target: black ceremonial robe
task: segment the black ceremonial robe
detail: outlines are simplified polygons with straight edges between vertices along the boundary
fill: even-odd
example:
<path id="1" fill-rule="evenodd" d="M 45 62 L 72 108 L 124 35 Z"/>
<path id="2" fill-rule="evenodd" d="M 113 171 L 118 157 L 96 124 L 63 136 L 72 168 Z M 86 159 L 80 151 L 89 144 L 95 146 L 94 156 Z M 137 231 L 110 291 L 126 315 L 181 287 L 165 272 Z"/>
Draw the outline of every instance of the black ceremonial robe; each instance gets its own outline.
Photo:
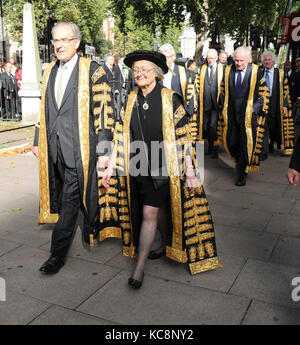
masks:
<path id="1" fill-rule="evenodd" d="M 76 77 L 77 82 L 73 85 L 67 86 L 75 89 L 75 103 L 72 108 L 73 113 L 72 130 L 72 135 L 75 165 L 77 171 L 82 202 L 82 208 L 86 218 L 92 224 L 98 217 L 98 207 L 97 202 L 98 196 L 96 163 L 97 165 L 96 146 L 100 140 L 105 140 L 107 135 L 109 134 L 114 126 L 114 120 L 113 111 L 110 105 L 111 99 L 111 90 L 107 83 L 105 72 L 102 67 L 88 59 L 84 58 L 80 58 L 76 66 L 78 70 Z M 40 201 L 39 215 L 38 220 L 39 224 L 50 223 L 56 223 L 58 219 L 60 211 L 60 196 L 62 191 L 59 185 L 55 172 L 54 165 L 49 147 L 49 107 L 53 102 L 55 77 L 58 67 L 57 60 L 49 64 L 46 69 L 44 74 L 42 88 L 42 95 L 41 114 L 36 126 L 35 146 L 38 140 L 39 154 L 38 160 L 39 168 L 39 177 L 40 183 L 39 187 Z M 93 234 L 84 237 L 89 239 L 92 245 L 93 239 Z M 62 104 L 63 108 L 64 99 L 68 96 L 68 88 L 66 90 Z"/>
<path id="2" fill-rule="evenodd" d="M 200 185 L 192 194 L 186 186 L 186 179 L 184 172 L 183 158 L 187 148 L 192 157 L 193 163 L 197 169 L 197 163 L 194 150 L 191 144 L 192 137 L 188 118 L 184 121 L 186 114 L 182 102 L 178 102 L 179 97 L 174 97 L 175 92 L 166 88 L 161 88 L 161 97 L 157 101 L 162 103 L 162 131 L 164 143 L 166 162 L 169 178 L 170 197 L 169 204 L 170 218 L 173 222 L 167 237 L 166 256 L 173 260 L 183 263 L 188 263 L 192 274 L 214 269 L 220 266 L 218 262 L 213 221 L 203 187 Z M 99 201 L 101 212 L 100 216 L 99 241 L 109 237 L 117 237 L 123 239 L 123 254 L 132 258 L 136 256 L 140 227 L 142 219 L 142 204 L 138 199 L 134 178 L 129 174 L 130 164 L 130 145 L 132 139 L 130 125 L 138 92 L 137 88 L 129 95 L 125 112 L 122 117 L 122 121 L 117 123 L 114 134 L 114 141 L 117 152 L 117 166 L 118 176 L 112 177 L 110 183 L 111 187 L 106 190 L 100 186 Z"/>

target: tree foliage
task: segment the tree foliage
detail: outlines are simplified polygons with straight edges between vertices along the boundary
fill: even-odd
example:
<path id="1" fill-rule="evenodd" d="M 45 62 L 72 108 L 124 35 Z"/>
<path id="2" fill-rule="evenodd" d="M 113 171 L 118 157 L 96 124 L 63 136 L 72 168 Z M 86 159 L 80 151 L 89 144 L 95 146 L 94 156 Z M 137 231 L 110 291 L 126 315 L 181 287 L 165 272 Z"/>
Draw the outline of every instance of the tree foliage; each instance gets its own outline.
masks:
<path id="1" fill-rule="evenodd" d="M 161 23 L 153 10 L 152 12 L 148 6 L 149 14 L 153 16 L 146 21 L 137 17 L 137 10 L 140 11 L 142 7 L 135 7 L 132 5 L 126 8 L 124 13 L 121 11 L 114 12 L 117 25 L 115 32 L 115 37 L 114 52 L 119 53 L 126 54 L 131 51 L 137 49 L 146 49 L 151 50 L 165 43 L 169 43 L 173 45 L 175 50 L 179 52 L 179 37 L 182 32 L 182 23 L 170 19 L 169 23 L 164 19 Z M 157 24 L 153 25 L 152 19 Z M 117 4 L 123 5 L 123 1 Z M 111 10 L 115 11 L 113 5 Z"/>
<path id="2" fill-rule="evenodd" d="M 265 29 L 277 29 L 279 22 L 279 18 L 283 13 L 286 2 L 286 0 L 193 0 L 142 0 L 111 0 L 111 6 L 114 13 L 118 13 L 120 20 L 119 27 L 122 32 L 126 29 L 125 25 L 127 9 L 130 4 L 134 7 L 135 19 L 135 23 L 146 26 L 154 35 L 158 26 L 163 34 L 167 29 L 170 23 L 177 25 L 184 22 L 186 14 L 190 14 L 189 20 L 194 29 L 197 34 L 208 32 L 212 33 L 215 29 L 215 25 L 217 18 L 220 25 L 220 32 L 224 34 L 228 34 L 235 38 L 241 38 L 245 37 L 247 28 L 251 23 L 258 26 L 258 31 L 262 32 Z"/>
<path id="3" fill-rule="evenodd" d="M 107 0 L 79 0 L 75 1 L 69 0 L 33 0 L 32 3 L 34 7 L 38 38 L 42 36 L 47 26 L 47 20 L 49 17 L 53 17 L 60 21 L 71 21 L 76 23 L 81 29 L 83 41 L 93 45 L 97 48 L 103 49 L 105 47 L 104 38 L 101 32 L 101 27 L 103 20 L 106 16 L 107 10 Z M 4 4 L 5 21 L 8 25 L 10 34 L 14 39 L 21 41 L 22 37 L 23 13 L 23 7 L 27 0 L 7 0 Z"/>

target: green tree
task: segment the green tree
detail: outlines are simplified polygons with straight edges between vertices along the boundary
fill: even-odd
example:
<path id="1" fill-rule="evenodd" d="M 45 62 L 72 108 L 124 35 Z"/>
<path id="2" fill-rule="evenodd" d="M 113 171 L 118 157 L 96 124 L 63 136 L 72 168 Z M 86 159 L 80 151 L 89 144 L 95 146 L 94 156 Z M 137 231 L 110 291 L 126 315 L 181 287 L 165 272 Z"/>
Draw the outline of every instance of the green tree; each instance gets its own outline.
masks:
<path id="1" fill-rule="evenodd" d="M 101 27 L 103 20 L 106 16 L 107 10 L 107 0 L 79 0 L 75 1 L 69 0 L 33 0 L 32 3 L 34 6 L 38 38 L 42 37 L 43 34 L 47 25 L 47 19 L 50 17 L 54 17 L 59 21 L 71 21 L 77 23 L 81 30 L 83 41 L 95 46 L 97 51 L 99 52 L 107 46 L 104 37 L 101 33 Z M 4 2 L 5 20 L 8 25 L 9 24 L 8 28 L 11 36 L 21 42 L 22 36 L 23 8 L 24 4 L 28 1 L 24 0 L 8 0 Z"/>
<path id="2" fill-rule="evenodd" d="M 261 33 L 266 27 L 277 30 L 279 23 L 279 19 L 283 12 L 287 0 L 193 0 L 125 0 L 111 0 L 111 7 L 114 13 L 117 13 L 120 19 L 120 24 L 119 26 L 121 31 L 126 29 L 124 24 L 127 17 L 127 9 L 130 5 L 134 7 L 134 20 L 136 24 L 147 26 L 148 30 L 155 34 L 159 26 L 160 32 L 164 33 L 171 23 L 178 25 L 184 22 L 185 16 L 188 12 L 190 15 L 190 24 L 194 27 L 196 34 L 201 34 L 207 32 L 214 33 L 216 19 L 218 18 L 220 26 L 221 33 L 230 35 L 234 38 L 244 38 L 248 27 L 250 23 L 257 25 Z"/>
<path id="3" fill-rule="evenodd" d="M 115 31 L 115 36 L 114 53 L 119 53 L 126 54 L 136 49 L 146 49 L 150 50 L 154 49 L 155 41 L 156 41 L 157 46 L 167 42 L 173 45 L 176 51 L 179 51 L 179 41 L 178 39 L 182 32 L 182 27 L 181 23 L 175 23 L 171 20 L 168 22 L 164 21 L 163 26 L 161 23 L 150 29 L 148 23 L 152 21 L 149 19 L 147 24 L 137 19 L 136 13 L 137 9 L 132 6 L 126 7 L 125 14 L 115 15 L 117 25 Z"/>

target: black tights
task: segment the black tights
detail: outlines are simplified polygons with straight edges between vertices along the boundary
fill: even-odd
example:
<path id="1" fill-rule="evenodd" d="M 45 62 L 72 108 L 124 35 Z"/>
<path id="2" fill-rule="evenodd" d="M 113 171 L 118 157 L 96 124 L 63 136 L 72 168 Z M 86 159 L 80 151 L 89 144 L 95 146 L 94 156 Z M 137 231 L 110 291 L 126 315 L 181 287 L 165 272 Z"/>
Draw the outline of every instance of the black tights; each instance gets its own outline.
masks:
<path id="1" fill-rule="evenodd" d="M 142 280 L 143 276 L 144 268 L 145 264 L 155 238 L 157 226 L 158 226 L 162 237 L 162 244 L 160 248 L 162 250 L 164 249 L 166 242 L 166 228 L 168 221 L 167 213 L 165 205 L 159 208 L 145 205 L 143 207 L 143 219 L 141 228 L 140 232 L 138 258 L 136 266 L 132 277 L 137 280 Z"/>

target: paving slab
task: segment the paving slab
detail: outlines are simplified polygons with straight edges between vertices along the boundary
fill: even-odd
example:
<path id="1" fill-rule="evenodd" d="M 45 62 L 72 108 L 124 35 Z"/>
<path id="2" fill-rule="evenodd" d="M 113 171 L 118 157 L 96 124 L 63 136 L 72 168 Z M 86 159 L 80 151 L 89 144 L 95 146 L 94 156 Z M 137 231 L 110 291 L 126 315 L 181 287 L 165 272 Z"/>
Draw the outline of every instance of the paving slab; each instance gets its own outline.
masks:
<path id="1" fill-rule="evenodd" d="M 37 226 L 37 216 L 32 216 L 24 215 L 20 212 L 3 212 L 2 217 L 3 221 L 1 222 L 0 231 L 0 238 L 9 240 L 34 247 L 38 248 L 48 242 L 49 242 L 50 238 L 49 233 L 44 226 Z"/>
<path id="2" fill-rule="evenodd" d="M 162 258 L 158 260 L 148 260 L 146 264 L 146 271 L 148 275 L 170 281 L 186 284 L 192 286 L 205 288 L 223 292 L 228 292 L 241 270 L 245 262 L 245 259 L 237 256 L 226 255 L 221 253 L 219 256 L 219 262 L 224 267 L 194 275 L 191 275 L 186 264 L 181 264 L 167 258 Z M 119 267 L 128 272 L 128 278 L 130 275 L 134 268 L 136 261 L 122 256 L 123 255 L 118 255 L 108 262 L 107 265 L 115 267 Z"/>
<path id="3" fill-rule="evenodd" d="M 64 325 L 110 325 L 114 324 L 109 321 L 98 318 L 79 312 L 74 311 L 69 309 L 58 306 L 53 306 L 49 308 L 30 323 L 30 325 L 57 325 L 55 326 Z"/>
<path id="4" fill-rule="evenodd" d="M 103 264 L 110 260 L 117 255 L 122 251 L 122 244 L 121 240 L 117 239 L 107 239 L 99 244 L 95 244 L 95 247 L 90 248 L 90 247 L 83 246 L 81 232 L 78 228 L 75 238 L 69 251 L 68 256 L 76 258 L 85 259 L 85 260 Z"/>
<path id="5" fill-rule="evenodd" d="M 229 205 L 228 206 L 215 204 L 210 204 L 210 207 L 214 223 L 218 225 L 222 225 L 231 226 L 236 228 L 257 231 L 262 231 L 266 228 L 270 221 L 274 213 L 254 210 L 250 207 L 245 208 L 245 206 L 233 207 Z"/>
<path id="6" fill-rule="evenodd" d="M 207 192 L 208 198 L 211 204 L 223 205 L 236 207 L 240 207 L 245 206 L 254 210 L 262 210 L 266 212 L 271 212 L 284 214 L 288 214 L 291 210 L 294 205 L 294 201 L 287 198 L 279 197 L 281 198 L 275 198 L 271 196 L 268 196 L 256 194 L 244 193 L 242 187 L 239 191 L 229 191 L 225 193 L 220 190 L 216 190 L 213 192 Z M 299 213 L 300 211 L 300 205 L 299 207 Z"/>
<path id="7" fill-rule="evenodd" d="M 262 302 L 266 302 L 272 304 L 300 309 L 300 303 L 294 302 L 291 296 L 293 288 L 291 284 L 292 280 L 296 277 L 300 277 L 300 268 L 272 263 L 269 263 L 257 260 L 249 259 L 240 274 L 230 291 L 230 294 L 242 296 L 257 300 Z"/>
<path id="8" fill-rule="evenodd" d="M 215 226 L 217 250 L 228 255 L 234 255 L 245 258 L 257 258 L 263 260 L 267 260 L 270 256 L 278 239 L 279 235 L 265 232 L 253 231 L 220 225 Z"/>
<path id="9" fill-rule="evenodd" d="M 293 206 L 290 212 L 291 215 L 296 215 L 300 216 L 300 201 L 295 199 L 294 202 Z"/>
<path id="10" fill-rule="evenodd" d="M 300 238 L 300 216 L 292 215 L 285 215 L 273 214 L 270 221 L 267 226 L 265 230 L 268 232 L 276 233 L 287 236 L 296 237 Z"/>
<path id="11" fill-rule="evenodd" d="M 264 302 L 253 301 L 250 307 L 242 324 L 245 325 L 300 325 L 300 314 L 299 310 L 291 308 L 287 308 L 279 306 L 272 304 L 262 303 Z"/>
<path id="12" fill-rule="evenodd" d="M 31 194 L 24 192 L 15 193 L 13 199 L 12 197 L 12 193 L 8 191 L 2 191 L 0 188 L 0 199 L 5 201 L 6 202 L 1 202 L 0 207 L 1 210 L 8 212 L 13 212 L 13 209 L 20 209 L 19 211 L 15 211 L 23 215 L 28 215 L 37 216 L 39 207 L 39 201 L 38 194 Z"/>
<path id="13" fill-rule="evenodd" d="M 239 324 L 243 317 L 249 304 L 249 299 L 235 296 L 231 296 L 221 293 L 164 280 L 155 278 L 150 276 L 146 273 L 144 280 L 145 285 L 139 290 L 133 290 L 127 284 L 128 272 L 122 272 L 113 279 L 78 308 L 77 310 L 99 317 L 123 324 L 145 324 L 152 325 L 157 324 L 190 325 L 213 324 Z"/>
<path id="14" fill-rule="evenodd" d="M 22 244 L 20 244 L 13 242 L 1 239 L 0 242 L 0 256 L 1 256 L 19 247 Z M 1 266 L 0 268 L 0 273 L 1 271 Z"/>
<path id="15" fill-rule="evenodd" d="M 12 291 L 8 289 L 6 292 L 6 302 L 0 302 L 0 325 L 24 325 L 28 324 L 35 318 L 49 308 L 50 304 L 41 300 L 37 299 L 21 294 Z"/>
<path id="16" fill-rule="evenodd" d="M 119 271 L 118 269 L 82 260 L 72 258 L 68 258 L 64 267 L 60 270 L 59 274 L 53 275 L 43 275 L 38 271 L 43 262 L 49 257 L 49 253 L 37 249 L 23 246 L 6 255 L 0 257 L 0 264 L 4 273 L 2 277 L 6 280 L 7 288 L 13 291 L 43 300 L 49 303 L 56 304 L 73 309 L 93 294 L 97 290 L 114 277 Z"/>
<path id="17" fill-rule="evenodd" d="M 270 259 L 271 262 L 278 263 L 290 266 L 295 266 L 300 268 L 300 238 L 287 237 L 281 236 L 278 242 L 278 243 L 275 248 Z"/>
<path id="18" fill-rule="evenodd" d="M 300 200 L 300 187 L 298 186 L 291 186 L 289 185 L 283 196 L 287 198 L 288 198 L 295 200 Z"/>

